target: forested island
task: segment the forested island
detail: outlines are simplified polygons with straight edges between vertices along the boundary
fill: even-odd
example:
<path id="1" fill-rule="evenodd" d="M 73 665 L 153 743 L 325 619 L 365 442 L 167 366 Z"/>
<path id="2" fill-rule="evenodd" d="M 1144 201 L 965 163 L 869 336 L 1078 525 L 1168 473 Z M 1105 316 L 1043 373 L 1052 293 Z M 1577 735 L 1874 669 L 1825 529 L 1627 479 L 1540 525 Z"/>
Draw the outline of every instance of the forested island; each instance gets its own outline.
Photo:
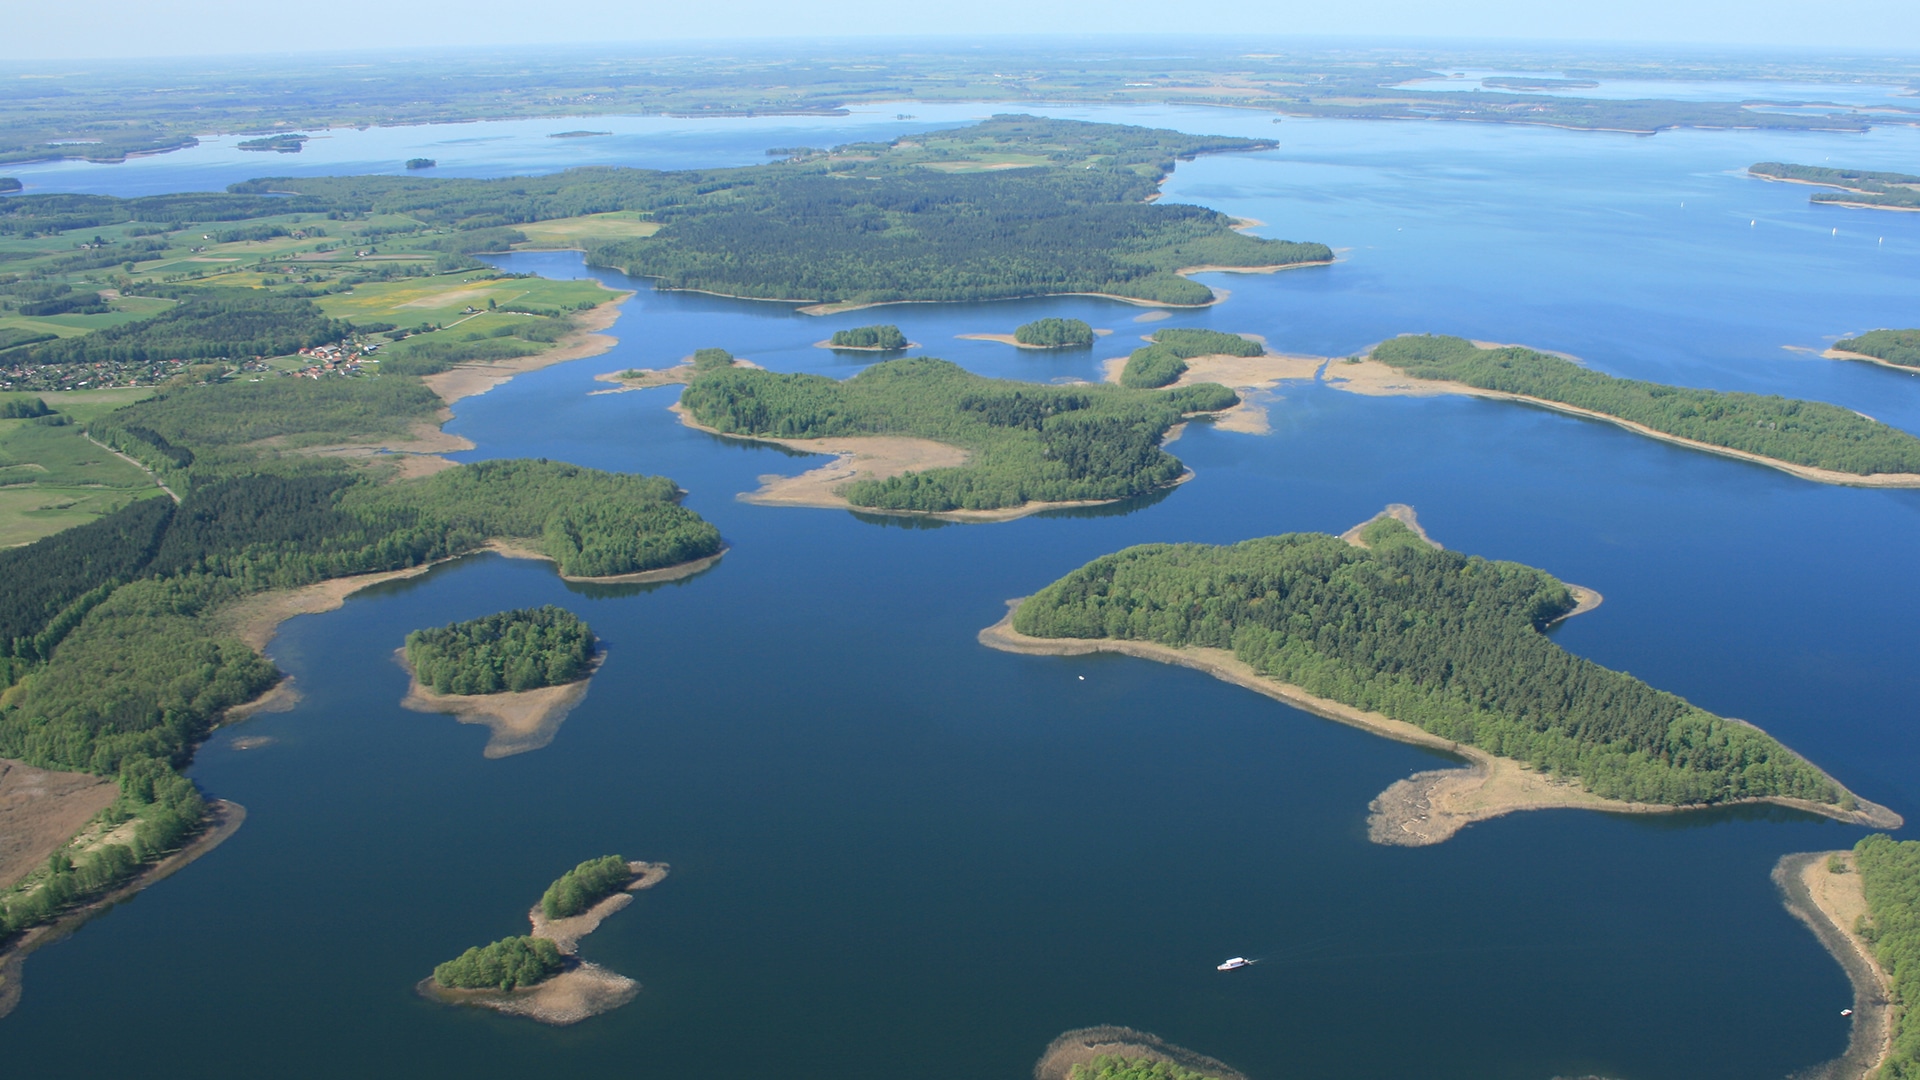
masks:
<path id="1" fill-rule="evenodd" d="M 727 366 L 696 373 L 682 396 L 681 405 L 699 425 L 727 435 L 791 439 L 856 436 L 912 436 L 965 450 L 964 464 L 848 483 L 840 493 L 851 506 L 910 512 L 993 511 L 1035 503 L 1107 501 L 1140 495 L 1179 481 L 1186 470 L 1158 445 L 1167 430 L 1187 416 L 1231 407 L 1239 398 L 1222 386 L 1204 384 L 1157 393 L 1102 386 L 1059 387 L 984 378 L 938 358 L 912 358 L 877 363 L 847 380 Z"/>
<path id="2" fill-rule="evenodd" d="M 1208 355 L 1224 355 L 1250 357 L 1265 355 L 1265 347 L 1259 343 L 1240 336 L 1211 330 L 1182 328 L 1157 331 L 1151 338 L 1148 346 L 1135 350 L 1128 358 L 1121 372 L 1119 381 L 1122 386 L 1138 389 L 1151 389 L 1167 386 L 1177 381 L 1188 369 L 1187 360 Z"/>
<path id="3" fill-rule="evenodd" d="M 1912 1003 L 1920 999 L 1920 841 L 1896 841 L 1883 833 L 1862 838 L 1854 847 L 1854 865 L 1860 875 L 1868 915 L 1851 929 L 1868 943 L 1879 966 L 1891 982 L 1889 995 L 1896 1006 L 1890 1010 L 1890 1050 L 1878 1076 L 1884 1080 L 1910 1080 L 1920 1076 L 1920 1021 L 1911 1015 Z"/>
<path id="4" fill-rule="evenodd" d="M 868 351 L 895 351 L 908 348 L 910 344 L 897 325 L 882 324 L 835 331 L 829 340 L 829 346 L 835 349 Z"/>
<path id="5" fill-rule="evenodd" d="M 246 151 L 297 153 L 302 150 L 305 142 L 309 141 L 309 137 L 303 134 L 287 133 L 242 140 L 236 144 L 238 149 Z"/>
<path id="6" fill-rule="evenodd" d="M 1532 805 L 1684 807 L 1761 799 L 1784 802 L 1848 820 L 1892 821 L 1891 812 L 1862 802 L 1827 775 L 1753 726 L 1713 715 L 1683 699 L 1564 651 L 1541 630 L 1576 609 L 1575 592 L 1542 570 L 1440 550 L 1392 516 L 1381 515 L 1346 540 L 1325 534 L 1293 533 L 1230 545 L 1149 544 L 1097 559 L 1020 602 L 1005 625 L 982 635 L 982 641 L 1017 651 L 1124 651 L 1197 666 L 1235 680 L 1265 680 L 1285 699 L 1398 738 L 1434 736 L 1465 755 L 1509 759 L 1540 778 L 1568 785 L 1567 794 L 1481 809 L 1458 823 Z M 1393 722 L 1418 730 L 1403 735 Z"/>
<path id="7" fill-rule="evenodd" d="M 1855 337 L 1836 341 L 1832 348 L 1832 353 L 1865 357 L 1893 366 L 1920 369 L 1920 329 L 1882 329 L 1868 332 Z"/>
<path id="8" fill-rule="evenodd" d="M 527 691 L 574 682 L 587 673 L 595 651 L 595 638 L 585 622 L 564 609 L 548 605 L 539 608 L 521 609 L 409 633 L 404 648 L 407 661 L 420 681 L 438 694 L 490 694 Z"/>
<path id="9" fill-rule="evenodd" d="M 1608 376 L 1563 358 L 1521 347 L 1483 348 L 1457 336 L 1409 335 L 1385 341 L 1371 350 L 1371 359 L 1415 379 L 1440 381 L 1572 409 L 1707 448 L 1720 448 L 1761 461 L 1799 467 L 1797 474 L 1831 482 L 1920 483 L 1920 438 L 1836 405 L 1772 396 L 1679 387 Z M 1328 378 L 1341 377 L 1340 365 L 1333 365 Z"/>
<path id="10" fill-rule="evenodd" d="M 1034 1080 L 1247 1080 L 1244 1074 L 1216 1059 L 1170 1043 L 1156 1035 L 1124 1027 L 1110 1025 L 1067 1031 L 1054 1040 L 1034 1067 Z"/>
<path id="11" fill-rule="evenodd" d="M 1842 169 L 1771 162 L 1764 162 L 1749 166 L 1749 173 L 1760 178 L 1840 188 L 1842 192 L 1819 192 L 1810 197 L 1813 202 L 1872 208 L 1903 210 L 1920 210 L 1920 175 L 1895 172 Z"/>
<path id="12" fill-rule="evenodd" d="M 1078 319 L 1044 318 L 1019 326 L 1014 335 L 1016 343 L 1023 346 L 1042 348 L 1084 347 L 1092 345 L 1095 339 L 1094 329 L 1087 323 Z"/>
<path id="13" fill-rule="evenodd" d="M 608 917 L 632 902 L 634 892 L 651 888 L 666 877 L 669 869 L 665 863 L 630 862 L 616 854 L 581 862 L 551 884 L 529 914 L 531 933 L 468 949 L 459 956 L 436 966 L 431 976 L 416 987 L 424 995 L 447 1003 L 487 1008 L 556 1025 L 571 1024 L 628 1003 L 639 992 L 637 982 L 577 957 L 580 942 Z"/>

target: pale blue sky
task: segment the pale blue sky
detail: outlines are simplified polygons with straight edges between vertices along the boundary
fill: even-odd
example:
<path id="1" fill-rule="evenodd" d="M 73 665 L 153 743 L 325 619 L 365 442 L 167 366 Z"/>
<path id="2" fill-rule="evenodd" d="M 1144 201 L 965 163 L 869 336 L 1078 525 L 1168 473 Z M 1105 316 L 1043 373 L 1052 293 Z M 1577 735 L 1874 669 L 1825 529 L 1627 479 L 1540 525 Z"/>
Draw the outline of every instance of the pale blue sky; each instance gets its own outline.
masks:
<path id="1" fill-rule="evenodd" d="M 337 50 L 359 46 L 430 46 L 650 42 L 705 38 L 923 35 L 1161 33 L 1170 27 L 1206 34 L 1331 35 L 1787 46 L 1887 52 L 1920 52 L 1920 0 L 1591 0 L 1571 3 L 1534 0 L 1222 0 L 1188 6 L 1153 0 L 984 0 L 937 4 L 919 0 L 329 0 L 311 4 L 273 0 L 96 0 L 79 9 L 64 0 L 0 0 L 0 58 L 16 60 Z"/>

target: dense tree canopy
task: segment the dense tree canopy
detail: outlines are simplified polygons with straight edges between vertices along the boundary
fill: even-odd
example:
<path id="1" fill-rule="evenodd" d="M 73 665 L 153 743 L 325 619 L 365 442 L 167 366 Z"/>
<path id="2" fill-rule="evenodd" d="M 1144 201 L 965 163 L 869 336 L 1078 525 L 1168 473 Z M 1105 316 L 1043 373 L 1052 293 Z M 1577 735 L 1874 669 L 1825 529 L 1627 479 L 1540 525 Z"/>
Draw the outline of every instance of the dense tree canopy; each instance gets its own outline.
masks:
<path id="1" fill-rule="evenodd" d="M 620 855 L 609 855 L 584 861 L 555 880 L 544 893 L 541 902 L 541 911 L 549 919 L 567 918 L 583 913 L 607 897 L 621 890 L 635 879 L 627 861 Z"/>
<path id="2" fill-rule="evenodd" d="M 1123 1056 L 1102 1054 L 1088 1063 L 1076 1064 L 1070 1070 L 1070 1080 L 1215 1080 L 1207 1074 L 1188 1069 L 1177 1064 L 1152 1058 L 1128 1058 Z"/>
<path id="3" fill-rule="evenodd" d="M 1881 1080 L 1920 1080 L 1920 1022 L 1911 1015 L 1914 1003 L 1920 1000 L 1920 841 L 1897 841 L 1881 833 L 1861 839 L 1855 847 L 1856 860 L 1867 902 L 1869 916 L 1858 929 L 1868 939 L 1874 955 L 1892 982 L 1892 1047 L 1887 1062 L 1876 1075 Z"/>
<path id="4" fill-rule="evenodd" d="M 853 505 L 896 510 L 938 511 L 1016 507 L 1030 501 L 1112 500 L 1142 494 L 1176 481 L 1184 471 L 1181 463 L 1158 446 L 1163 435 L 1186 414 L 1227 408 L 1238 400 L 1228 389 L 1208 384 L 1160 394 L 1106 387 L 1057 387 L 983 378 L 941 359 L 915 358 L 876 364 L 844 382 L 820 376 L 731 367 L 696 376 L 681 400 L 698 422 L 730 434 L 799 438 L 857 435 L 908 435 L 945 442 L 970 451 L 966 465 L 855 482 L 843 492 Z"/>
<path id="5" fill-rule="evenodd" d="M 905 336 L 895 324 L 881 324 L 835 331 L 830 340 L 832 347 L 883 350 L 895 350 L 907 348 L 909 343 Z"/>
<path id="6" fill-rule="evenodd" d="M 1884 329 L 1867 332 L 1858 337 L 1836 341 L 1835 349 L 1873 357 L 1901 366 L 1920 368 L 1920 329 Z"/>
<path id="7" fill-rule="evenodd" d="M 1087 322 L 1077 319 L 1043 318 L 1022 325 L 1015 330 L 1015 339 L 1020 345 L 1051 348 L 1085 346 L 1093 344 L 1095 336 L 1093 329 Z"/>
<path id="8" fill-rule="evenodd" d="M 1261 673 L 1319 696 L 1415 724 L 1429 732 L 1577 780 L 1604 797 L 1670 804 L 1710 803 L 1760 796 L 1785 796 L 1833 803 L 1846 797 L 1830 779 L 1760 730 L 1714 716 L 1673 695 L 1568 653 L 1539 631 L 1575 605 L 1569 588 L 1540 570 L 1432 548 L 1390 517 L 1365 530 L 1366 549 L 1323 534 L 1289 534 L 1222 547 L 1197 544 L 1143 545 L 1095 560 L 1026 599 L 1013 617 L 1016 631 L 1040 637 L 1115 638 L 1228 649 Z"/>
<path id="9" fill-rule="evenodd" d="M 1167 386 L 1178 380 L 1189 369 L 1186 360 L 1208 355 L 1259 356 L 1266 352 L 1261 344 L 1238 335 L 1203 329 L 1177 328 L 1159 331 L 1152 336 L 1150 345 L 1134 351 L 1123 368 L 1120 379 L 1123 386 L 1139 389 L 1150 389 Z"/>
<path id="10" fill-rule="evenodd" d="M 441 987 L 467 989 L 495 989 L 506 991 L 529 987 L 544 981 L 563 970 L 565 961 L 554 942 L 541 938 L 522 936 L 502 939 L 486 946 L 470 948 L 460 956 L 436 966 L 432 977 Z"/>
<path id="11" fill-rule="evenodd" d="M 338 340 L 352 332 L 349 324 L 328 318 L 310 300 L 274 295 L 256 290 L 202 288 L 180 292 L 180 303 L 152 317 L 125 324 L 29 347 L 29 363 L 79 363 L 277 356 Z"/>
<path id="12" fill-rule="evenodd" d="M 595 651 L 595 638 L 586 624 L 570 612 L 548 604 L 540 608 L 520 609 L 409 633 L 405 642 L 405 655 L 417 679 L 436 693 L 465 695 L 523 691 L 570 683 L 587 674 Z"/>
<path id="13" fill-rule="evenodd" d="M 1599 412 L 1675 436 L 1797 464 L 1855 474 L 1920 473 L 1920 438 L 1832 404 L 1745 393 L 1686 388 L 1608 376 L 1561 358 L 1519 347 L 1482 349 L 1459 337 L 1411 335 L 1387 340 L 1374 349 L 1372 357 L 1417 378 L 1453 381 L 1484 389 L 1533 397 Z"/>

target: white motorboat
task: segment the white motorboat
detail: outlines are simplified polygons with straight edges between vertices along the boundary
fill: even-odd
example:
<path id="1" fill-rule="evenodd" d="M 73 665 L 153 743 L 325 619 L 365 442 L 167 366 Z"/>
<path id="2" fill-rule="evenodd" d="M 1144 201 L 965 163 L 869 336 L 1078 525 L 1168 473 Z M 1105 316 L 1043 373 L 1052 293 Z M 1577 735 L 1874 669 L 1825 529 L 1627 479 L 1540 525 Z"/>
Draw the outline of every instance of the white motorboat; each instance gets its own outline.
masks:
<path id="1" fill-rule="evenodd" d="M 1216 966 L 1218 971 L 1231 971 L 1249 966 L 1256 961 L 1241 957 L 1233 957 Z"/>

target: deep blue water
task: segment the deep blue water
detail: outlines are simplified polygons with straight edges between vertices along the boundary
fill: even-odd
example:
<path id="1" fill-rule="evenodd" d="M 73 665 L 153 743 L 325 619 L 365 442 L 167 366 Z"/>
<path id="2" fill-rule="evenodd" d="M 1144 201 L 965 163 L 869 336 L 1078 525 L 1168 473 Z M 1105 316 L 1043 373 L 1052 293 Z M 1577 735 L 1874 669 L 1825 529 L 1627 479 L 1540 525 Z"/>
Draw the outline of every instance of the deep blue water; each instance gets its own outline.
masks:
<path id="1" fill-rule="evenodd" d="M 1019 597 L 1094 556 L 1134 543 L 1342 529 L 1400 500 L 1448 547 L 1527 562 L 1605 593 L 1606 604 L 1555 631 L 1563 646 L 1771 731 L 1864 795 L 1909 815 L 1920 809 L 1912 644 L 1920 590 L 1910 559 L 1920 493 L 1835 489 L 1546 412 L 1470 399 L 1366 399 L 1309 385 L 1282 389 L 1268 437 L 1193 427 L 1172 447 L 1198 474 L 1171 494 L 1113 511 L 944 528 L 734 501 L 763 475 L 819 463 L 683 429 L 667 411 L 675 389 L 593 396 L 593 375 L 720 345 L 773 368 L 849 374 L 865 363 L 810 347 L 835 327 L 894 320 L 927 352 L 1003 378 L 1087 377 L 1133 335 L 1172 324 L 1264 333 L 1275 348 L 1338 355 L 1401 331 L 1436 330 L 1563 350 L 1617 374 L 1832 400 L 1920 432 L 1920 386 L 1908 375 L 1785 351 L 1872 326 L 1914 324 L 1920 218 L 1809 207 L 1806 190 L 1738 176 L 1752 160 L 1821 160 L 1913 169 L 1920 134 L 1667 133 L 1651 138 L 1468 125 L 1305 123 L 1223 110 L 1054 110 L 1283 139 L 1279 151 L 1183 163 L 1167 191 L 1343 250 L 1333 268 L 1208 280 L 1233 292 L 1219 307 L 1137 326 L 1138 309 L 1090 299 L 904 306 L 816 320 L 778 306 L 641 290 L 624 308 L 613 353 L 533 373 L 457 406 L 451 429 L 480 444 L 468 458 L 531 455 L 674 476 L 733 548 L 713 571 L 651 589 L 567 586 L 543 564 L 479 556 L 355 596 L 338 612 L 290 621 L 270 651 L 308 696 L 298 708 L 218 734 L 191 775 L 251 814 L 225 846 L 29 962 L 24 1004 L 0 1026 L 0 1045 L 24 1075 L 520 1075 L 553 1067 L 732 1076 L 1019 1078 L 1054 1034 L 1091 1023 L 1126 1023 L 1224 1059 L 1258 1078 L 1779 1078 L 1841 1052 L 1851 994 L 1839 967 L 1780 905 L 1767 874 L 1779 854 L 1852 844 L 1862 831 L 1779 809 L 1747 809 L 1646 818 L 1550 811 L 1486 822 L 1432 849 L 1384 849 L 1365 840 L 1366 803 L 1390 782 L 1443 759 L 1308 716 L 1197 673 L 1125 658 L 1027 658 L 982 649 L 973 635 Z M 569 605 L 608 640 L 611 659 L 549 748 L 488 762 L 483 730 L 398 708 L 406 680 L 389 656 L 408 629 L 544 601 Z M 631 1006 L 564 1031 L 423 1002 L 410 989 L 439 959 L 519 929 L 526 904 L 565 866 L 605 851 L 674 863 L 674 875 L 586 942 L 585 955 L 645 984 Z M 1040 356 L 953 335 L 1003 330 L 1040 315 L 1079 316 L 1117 333 L 1089 353 Z M 698 126 L 713 163 L 751 159 L 768 133 L 730 120 Z M 510 256 L 511 266 L 563 277 L 591 272 L 566 253 Z M 1271 959 L 1230 979 L 1211 966 L 1235 953 Z M 681 143 L 631 163 L 687 162 Z"/>

